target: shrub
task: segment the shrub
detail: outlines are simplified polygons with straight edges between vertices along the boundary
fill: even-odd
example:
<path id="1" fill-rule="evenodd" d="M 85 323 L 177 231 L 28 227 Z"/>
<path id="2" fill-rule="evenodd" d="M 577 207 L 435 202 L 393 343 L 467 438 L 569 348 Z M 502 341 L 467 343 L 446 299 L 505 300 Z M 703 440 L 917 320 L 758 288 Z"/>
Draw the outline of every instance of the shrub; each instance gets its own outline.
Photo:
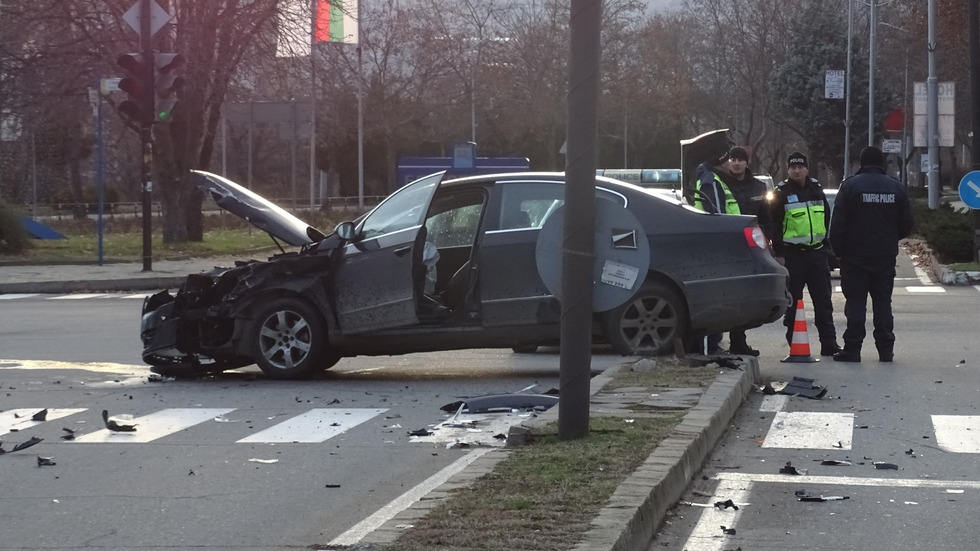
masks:
<path id="1" fill-rule="evenodd" d="M 973 262 L 973 237 L 974 231 L 970 212 L 956 212 L 949 203 L 942 203 L 935 209 L 929 209 L 927 200 L 913 199 L 912 206 L 915 223 L 914 233 L 924 239 L 942 263 L 947 264 L 962 262 Z"/>
<path id="2" fill-rule="evenodd" d="M 21 222 L 22 215 L 0 201 L 0 254 L 19 254 L 23 252 L 30 246 L 29 237 L 22 227 Z"/>

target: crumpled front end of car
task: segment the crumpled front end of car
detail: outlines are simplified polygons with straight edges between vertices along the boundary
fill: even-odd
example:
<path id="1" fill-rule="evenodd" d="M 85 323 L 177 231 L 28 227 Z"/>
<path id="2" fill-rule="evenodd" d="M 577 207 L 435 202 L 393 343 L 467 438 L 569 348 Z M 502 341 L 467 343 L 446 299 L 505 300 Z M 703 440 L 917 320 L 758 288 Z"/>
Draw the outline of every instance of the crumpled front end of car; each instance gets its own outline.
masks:
<path id="1" fill-rule="evenodd" d="M 269 271 L 269 263 L 253 261 L 230 268 L 216 268 L 210 272 L 189 275 L 175 295 L 165 290 L 146 298 L 143 307 L 141 323 L 141 339 L 143 343 L 143 360 L 150 365 L 165 365 L 178 363 L 197 362 L 203 359 L 218 360 L 224 357 L 230 358 L 236 355 L 233 339 L 237 315 L 241 305 L 250 295 L 262 273 Z"/>

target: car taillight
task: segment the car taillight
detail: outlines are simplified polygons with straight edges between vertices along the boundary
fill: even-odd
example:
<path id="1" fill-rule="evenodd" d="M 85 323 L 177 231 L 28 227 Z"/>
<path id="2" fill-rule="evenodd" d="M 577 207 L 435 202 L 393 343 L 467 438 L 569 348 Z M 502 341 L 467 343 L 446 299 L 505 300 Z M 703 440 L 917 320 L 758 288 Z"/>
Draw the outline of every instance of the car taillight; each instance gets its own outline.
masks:
<path id="1" fill-rule="evenodd" d="M 761 229 L 757 226 L 747 227 L 743 230 L 746 241 L 749 247 L 757 247 L 763 249 L 767 249 L 768 243 L 766 238 Z"/>

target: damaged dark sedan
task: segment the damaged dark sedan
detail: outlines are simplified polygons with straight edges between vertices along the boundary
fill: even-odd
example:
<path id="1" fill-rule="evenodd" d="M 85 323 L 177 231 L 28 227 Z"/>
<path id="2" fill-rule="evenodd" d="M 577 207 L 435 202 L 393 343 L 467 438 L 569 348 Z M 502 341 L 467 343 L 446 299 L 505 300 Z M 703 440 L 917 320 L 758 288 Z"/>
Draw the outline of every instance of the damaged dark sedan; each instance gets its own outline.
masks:
<path id="1" fill-rule="evenodd" d="M 270 378 L 299 379 L 331 367 L 344 357 L 472 348 L 510 348 L 522 352 L 557 343 L 560 332 L 561 227 L 563 222 L 564 176 L 560 173 L 515 173 L 448 179 L 440 172 L 407 184 L 354 222 L 343 222 L 328 236 L 246 189 L 218 175 L 194 171 L 194 181 L 222 207 L 298 250 L 189 276 L 175 295 L 165 290 L 145 299 L 141 328 L 144 361 L 162 376 L 191 376 L 257 364 Z M 671 198 L 623 182 L 596 177 L 596 254 L 594 276 L 594 337 L 625 356 L 665 353 L 701 334 L 756 327 L 780 318 L 787 306 L 786 271 L 773 258 L 755 217 L 707 214 Z"/>

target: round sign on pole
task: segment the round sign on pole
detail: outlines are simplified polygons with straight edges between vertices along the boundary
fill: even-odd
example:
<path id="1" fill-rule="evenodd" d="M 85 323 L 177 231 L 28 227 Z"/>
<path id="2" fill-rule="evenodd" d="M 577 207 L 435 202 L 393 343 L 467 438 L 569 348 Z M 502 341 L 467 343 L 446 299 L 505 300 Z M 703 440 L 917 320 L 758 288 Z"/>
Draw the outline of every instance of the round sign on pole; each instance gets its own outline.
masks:
<path id="1" fill-rule="evenodd" d="M 966 174 L 961 180 L 959 186 L 959 194 L 960 198 L 966 205 L 972 209 L 980 209 L 980 171 L 973 171 Z"/>
<path id="2" fill-rule="evenodd" d="M 602 312 L 617 307 L 630 299 L 645 279 L 650 265 L 650 246 L 644 229 L 633 213 L 622 206 L 607 200 L 598 199 L 596 203 L 595 254 L 593 269 L 593 312 Z M 548 289 L 561 301 L 562 260 L 564 236 L 564 207 L 559 207 L 546 221 L 539 234 L 536 247 L 536 261 L 539 274 Z"/>

